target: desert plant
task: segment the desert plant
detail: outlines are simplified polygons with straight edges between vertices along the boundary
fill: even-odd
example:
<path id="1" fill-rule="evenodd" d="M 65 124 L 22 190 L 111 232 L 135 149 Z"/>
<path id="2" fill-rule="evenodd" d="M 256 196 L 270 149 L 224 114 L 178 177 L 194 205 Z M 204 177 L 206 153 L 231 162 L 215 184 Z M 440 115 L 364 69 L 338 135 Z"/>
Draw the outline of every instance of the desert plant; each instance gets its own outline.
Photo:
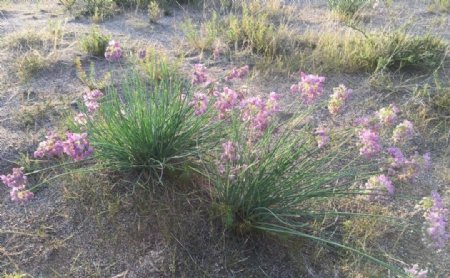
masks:
<path id="1" fill-rule="evenodd" d="M 23 81 L 40 71 L 44 69 L 48 66 L 48 59 L 42 54 L 36 50 L 30 50 L 23 55 L 17 62 L 17 71 L 19 76 Z"/>
<path id="2" fill-rule="evenodd" d="M 148 14 L 150 22 L 155 23 L 162 17 L 162 11 L 160 8 L 159 4 L 155 1 L 151 1 L 148 5 Z"/>
<path id="3" fill-rule="evenodd" d="M 106 49 L 110 40 L 110 36 L 109 36 L 102 34 L 97 26 L 94 26 L 91 30 L 89 34 L 88 34 L 80 40 L 81 46 L 81 47 L 87 54 L 100 57 L 103 57 Z"/>
<path id="4" fill-rule="evenodd" d="M 258 231 L 301 237 L 327 245 L 341 248 L 353 252 L 397 273 L 402 271 L 365 251 L 343 243 L 339 237 L 333 237 L 334 232 L 330 231 L 325 227 L 332 227 L 335 231 L 337 223 L 351 216 L 359 218 L 374 217 L 383 222 L 392 220 L 386 219 L 381 215 L 359 213 L 345 210 L 341 211 L 335 206 L 329 212 L 327 204 L 331 202 L 342 203 L 345 198 L 352 199 L 359 196 L 366 201 L 385 200 L 394 194 L 395 188 L 390 179 L 398 180 L 414 178 L 420 173 L 419 169 L 429 167 L 429 154 L 425 154 L 422 158 L 416 153 L 411 161 L 414 168 L 397 177 L 391 173 L 381 174 L 386 170 L 369 160 L 383 153 L 376 125 L 383 125 L 387 139 L 398 143 L 413 137 L 412 123 L 406 120 L 393 129 L 389 129 L 397 120 L 398 109 L 393 105 L 382 109 L 371 117 L 361 121 L 361 126 L 355 129 L 347 127 L 339 127 L 332 133 L 324 127 L 315 128 L 311 115 L 316 108 L 315 103 L 323 91 L 324 77 L 301 73 L 302 81 L 291 86 L 291 92 L 295 94 L 299 93 L 304 105 L 299 113 L 297 104 L 292 104 L 297 108 L 288 121 L 277 121 L 276 115 L 280 108 L 278 100 L 281 96 L 273 91 L 266 100 L 259 96 L 246 98 L 228 87 L 214 93 L 216 97 L 214 107 L 225 134 L 221 142 L 210 157 L 204 157 L 207 176 L 214 190 L 215 204 L 214 208 L 227 228 L 241 234 L 251 234 Z M 328 111 L 335 116 L 342 108 L 351 91 L 341 85 L 335 89 L 328 103 Z M 389 153 L 393 152 L 397 157 L 402 151 L 397 148 L 389 148 Z M 239 70 L 234 70 L 229 80 L 241 75 Z M 356 134 L 361 142 L 354 144 L 353 138 Z M 330 218 L 334 218 L 334 223 L 324 226 Z M 388 130 L 393 130 L 391 139 L 390 134 Z"/>
<path id="5" fill-rule="evenodd" d="M 401 32 L 395 32 L 388 34 L 384 34 L 381 38 L 375 34 L 371 38 L 373 43 L 380 41 L 377 46 L 379 54 L 377 61 L 377 68 L 382 69 L 387 68 L 392 69 L 415 68 L 431 70 L 436 69 L 442 62 L 445 57 L 448 45 L 440 39 L 430 35 L 422 36 L 411 36 Z"/>
<path id="6" fill-rule="evenodd" d="M 440 12 L 449 12 L 450 10 L 450 1 L 448 0 L 432 0 L 430 6 L 430 10 L 436 10 Z"/>
<path id="7" fill-rule="evenodd" d="M 196 117 L 190 103 L 192 96 L 188 85 L 165 59 L 161 58 L 155 53 L 147 53 L 147 71 L 144 75 L 135 71 L 128 71 L 121 83 L 121 88 L 108 87 L 105 92 L 105 96 L 100 108 L 92 120 L 87 122 L 87 131 L 90 135 L 92 144 L 96 150 L 96 157 L 100 162 L 113 169 L 142 171 L 159 180 L 168 171 L 182 169 L 188 165 L 194 165 L 200 146 L 204 145 L 213 132 L 210 127 L 205 125 L 205 119 Z"/>
<path id="8" fill-rule="evenodd" d="M 84 7 L 83 9 L 85 14 L 92 16 L 95 21 L 100 21 L 104 19 L 105 17 L 113 15 L 116 11 L 116 6 L 114 1 L 112 0 L 84 0 L 83 3 L 84 3 Z"/>
<path id="9" fill-rule="evenodd" d="M 340 14 L 346 17 L 351 17 L 355 15 L 358 11 L 366 5 L 370 3 L 370 0 L 328 0 L 328 4 L 331 10 Z"/>
<path id="10" fill-rule="evenodd" d="M 112 75 L 108 72 L 104 74 L 101 78 L 97 78 L 95 69 L 95 65 L 92 61 L 89 66 L 89 72 L 85 71 L 81 62 L 81 58 L 77 57 L 74 62 L 78 77 L 82 82 L 92 90 L 97 89 L 103 89 L 107 86 L 110 81 Z"/>
<path id="11" fill-rule="evenodd" d="M 387 32 L 379 32 L 367 33 L 360 31 L 349 30 L 347 31 L 337 32 L 323 31 L 319 33 L 315 32 L 307 32 L 300 37 L 301 40 L 311 45 L 311 53 L 306 52 L 304 58 L 306 63 L 316 64 L 320 64 L 324 70 L 341 70 L 350 72 L 365 71 L 372 72 L 386 70 L 394 71 L 398 70 L 417 69 L 429 71 L 433 71 L 439 67 L 446 56 L 447 44 L 441 39 L 431 35 L 417 36 L 408 35 L 405 31 Z"/>
<path id="12" fill-rule="evenodd" d="M 60 3 L 70 12 L 71 12 L 74 5 L 76 4 L 77 0 L 59 0 Z"/>

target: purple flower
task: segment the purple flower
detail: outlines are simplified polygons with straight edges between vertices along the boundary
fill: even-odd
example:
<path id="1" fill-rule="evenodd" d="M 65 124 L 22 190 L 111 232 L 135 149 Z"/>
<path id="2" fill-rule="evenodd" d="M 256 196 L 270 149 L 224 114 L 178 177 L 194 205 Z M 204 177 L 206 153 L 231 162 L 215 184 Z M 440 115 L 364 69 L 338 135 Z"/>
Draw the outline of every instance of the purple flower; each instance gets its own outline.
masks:
<path id="1" fill-rule="evenodd" d="M 406 268 L 404 269 L 405 271 L 408 275 L 408 277 L 415 278 L 426 278 L 428 271 L 427 269 L 423 270 L 424 269 L 419 269 L 419 268 L 418 264 L 414 264 L 411 268 Z"/>
<path id="2" fill-rule="evenodd" d="M 83 97 L 84 102 L 86 107 L 87 107 L 89 113 L 93 113 L 94 112 L 99 108 L 98 99 L 102 97 L 103 95 L 103 93 L 99 90 L 96 89 L 96 90 L 91 91 L 84 94 Z"/>
<path id="3" fill-rule="evenodd" d="M 406 160 L 401 150 L 401 149 L 395 147 L 391 147 L 387 149 L 387 151 L 393 160 L 391 164 L 392 167 L 400 167 L 404 164 Z"/>
<path id="4" fill-rule="evenodd" d="M 204 93 L 198 92 L 196 93 L 194 93 L 194 95 L 193 100 L 188 104 L 192 106 L 193 106 L 195 110 L 194 113 L 197 116 L 199 116 L 205 113 L 208 107 L 208 98 Z"/>
<path id="5" fill-rule="evenodd" d="M 250 66 L 246 65 L 240 68 L 236 68 L 232 69 L 231 73 L 227 74 L 229 75 L 225 78 L 226 81 L 230 81 L 234 79 L 241 79 L 245 77 L 249 72 L 249 67 Z"/>
<path id="6" fill-rule="evenodd" d="M 377 118 L 372 116 L 363 116 L 365 117 L 360 117 L 354 120 L 353 125 L 356 126 L 363 127 L 367 129 L 370 129 L 375 131 L 379 130 L 380 127 L 379 122 Z"/>
<path id="7" fill-rule="evenodd" d="M 428 152 L 423 155 L 423 166 L 424 170 L 427 170 L 431 168 L 431 157 L 430 152 Z"/>
<path id="8" fill-rule="evenodd" d="M 207 69 L 203 64 L 195 64 L 194 67 L 193 77 L 192 80 L 192 84 L 198 84 L 207 83 L 204 85 L 207 85 L 211 82 L 208 80 Z"/>
<path id="9" fill-rule="evenodd" d="M 325 77 L 320 76 L 316 75 L 306 74 L 301 71 L 301 81 L 297 84 L 291 85 L 291 93 L 295 94 L 300 93 L 302 99 L 305 104 L 310 105 L 323 93 Z"/>
<path id="10" fill-rule="evenodd" d="M 146 51 L 144 48 L 142 51 L 141 49 L 138 53 L 138 58 L 142 60 L 145 59 L 146 55 Z"/>
<path id="11" fill-rule="evenodd" d="M 4 175 L 0 175 L 0 178 L 5 185 L 11 188 L 23 189 L 26 187 L 27 179 L 23 172 L 24 168 L 22 167 L 20 168 L 13 168 L 12 170 L 12 174 Z"/>
<path id="12" fill-rule="evenodd" d="M 365 189 L 371 194 L 367 196 L 367 199 L 371 201 L 375 200 L 380 198 L 381 191 L 387 191 L 389 195 L 393 196 L 395 192 L 395 187 L 392 182 L 387 176 L 383 175 L 378 175 L 380 176 L 374 176 L 370 178 L 364 186 L 364 190 Z"/>
<path id="13" fill-rule="evenodd" d="M 91 147 L 89 142 L 87 138 L 87 133 L 78 134 L 76 133 L 72 133 L 68 132 L 67 135 L 67 140 L 63 142 L 64 152 L 66 154 L 76 161 L 80 161 L 85 159 L 90 156 L 93 152 L 93 148 Z"/>
<path id="14" fill-rule="evenodd" d="M 273 114 L 279 111 L 278 101 L 280 97 L 276 92 L 271 92 L 268 99 L 264 102 L 260 96 L 247 98 L 241 102 L 241 116 L 243 121 L 248 121 L 250 125 L 250 129 L 256 132 L 256 137 L 261 136 L 268 126 Z"/>
<path id="15" fill-rule="evenodd" d="M 392 104 L 388 107 L 386 107 L 381 109 L 377 112 L 375 113 L 378 118 L 380 122 L 380 124 L 387 126 L 394 124 L 397 120 L 397 114 L 401 111 L 393 104 Z"/>
<path id="16" fill-rule="evenodd" d="M 418 165 L 421 169 L 422 170 L 428 170 L 431 166 L 431 159 L 429 151 L 422 156 L 420 155 L 416 152 L 411 158 L 410 161 Z"/>
<path id="17" fill-rule="evenodd" d="M 446 230 L 448 225 L 448 209 L 444 205 L 441 197 L 439 193 L 434 190 L 431 195 L 433 201 L 433 205 L 425 214 L 425 228 L 427 239 L 430 243 L 433 248 L 441 249 L 445 247 L 447 243 L 449 238 L 449 234 Z"/>
<path id="18" fill-rule="evenodd" d="M 414 134 L 413 124 L 409 121 L 404 119 L 403 123 L 400 124 L 394 129 L 392 139 L 395 143 L 403 143 L 412 138 Z"/>
<path id="19" fill-rule="evenodd" d="M 223 152 L 220 157 L 221 161 L 226 162 L 234 162 L 238 160 L 239 158 L 239 156 L 236 151 L 236 146 L 232 141 L 228 141 L 222 144 Z"/>
<path id="20" fill-rule="evenodd" d="M 271 113 L 279 112 L 280 110 L 278 102 L 280 100 L 281 96 L 281 95 L 275 92 L 271 92 L 267 101 L 266 102 L 265 109 Z"/>
<path id="21" fill-rule="evenodd" d="M 243 121 L 248 121 L 252 119 L 261 111 L 265 109 L 265 104 L 261 97 L 259 96 L 255 96 L 257 97 L 250 97 L 241 101 L 241 108 L 242 108 L 241 112 L 241 116 Z"/>
<path id="22" fill-rule="evenodd" d="M 215 91 L 214 94 L 215 95 L 217 99 L 214 105 L 215 107 L 219 112 L 219 119 L 222 119 L 226 118 L 227 114 L 239 103 L 239 96 L 236 92 L 231 89 L 227 87 L 225 87 L 222 92 Z"/>
<path id="23" fill-rule="evenodd" d="M 327 129 L 324 127 L 318 127 L 315 132 L 317 144 L 318 144 L 318 148 L 322 148 L 330 142 L 330 139 L 328 135 L 328 129 Z"/>
<path id="24" fill-rule="evenodd" d="M 361 155 L 367 158 L 370 158 L 378 154 L 381 150 L 380 139 L 378 134 L 374 131 L 370 129 L 365 129 L 360 132 L 359 136 L 361 148 L 360 149 L 360 155 Z"/>
<path id="25" fill-rule="evenodd" d="M 12 168 L 12 174 L 4 175 L 0 175 L 0 178 L 4 184 L 10 188 L 10 197 L 12 201 L 16 202 L 23 203 L 30 199 L 35 195 L 30 191 L 25 189 L 27 181 L 27 177 L 23 173 L 24 168 L 23 167 L 19 168 Z"/>
<path id="26" fill-rule="evenodd" d="M 395 188 L 392 182 L 388 177 L 384 175 L 380 175 L 379 177 L 378 175 L 378 180 L 381 185 L 386 189 L 391 196 L 394 195 L 395 191 Z"/>
<path id="27" fill-rule="evenodd" d="M 113 40 L 112 39 L 109 43 L 107 48 L 106 48 L 104 56 L 105 56 L 106 60 L 110 61 L 111 62 L 119 61 L 121 59 L 122 55 L 122 50 L 119 43 Z"/>
<path id="28" fill-rule="evenodd" d="M 56 133 L 52 131 L 50 131 L 47 135 L 45 141 L 40 142 L 37 149 L 34 153 L 34 157 L 37 158 L 43 158 L 45 155 L 49 158 L 57 157 L 62 155 L 64 151 L 63 144 L 63 143 Z"/>
<path id="29" fill-rule="evenodd" d="M 343 85 L 342 84 L 337 87 L 333 88 L 333 94 L 332 94 L 328 103 L 328 109 L 330 113 L 334 116 L 335 116 L 340 112 L 342 111 L 346 101 L 350 96 L 352 94 L 352 90 L 347 88 Z"/>
<path id="30" fill-rule="evenodd" d="M 32 192 L 28 190 L 22 190 L 19 188 L 15 187 L 11 189 L 10 193 L 10 197 L 12 201 L 20 203 L 23 203 L 30 200 L 34 195 L 33 192 Z"/>

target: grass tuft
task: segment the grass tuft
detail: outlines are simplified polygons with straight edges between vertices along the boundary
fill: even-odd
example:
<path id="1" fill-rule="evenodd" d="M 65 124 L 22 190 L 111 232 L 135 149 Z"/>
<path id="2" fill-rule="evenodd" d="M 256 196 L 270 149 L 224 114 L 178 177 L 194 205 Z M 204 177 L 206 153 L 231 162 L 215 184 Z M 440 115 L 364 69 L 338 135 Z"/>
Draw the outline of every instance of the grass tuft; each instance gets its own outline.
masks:
<path id="1" fill-rule="evenodd" d="M 143 172 L 159 179 L 168 171 L 184 170 L 187 165 L 194 165 L 200 146 L 205 144 L 212 131 L 205 124 L 205 120 L 195 116 L 190 105 L 191 91 L 185 80 L 181 78 L 171 64 L 155 53 L 149 54 L 146 61 L 147 71 L 144 75 L 134 70 L 129 71 L 126 76 L 122 79 L 120 88 L 110 86 L 105 90 L 106 95 L 100 110 L 93 120 L 88 123 L 88 131 L 99 161 L 109 167 L 119 170 Z"/>
<path id="2" fill-rule="evenodd" d="M 104 54 L 110 40 L 110 36 L 109 36 L 102 34 L 97 26 L 95 26 L 90 30 L 92 31 L 80 40 L 82 50 L 88 54 L 91 55 L 99 57 L 104 57 Z"/>

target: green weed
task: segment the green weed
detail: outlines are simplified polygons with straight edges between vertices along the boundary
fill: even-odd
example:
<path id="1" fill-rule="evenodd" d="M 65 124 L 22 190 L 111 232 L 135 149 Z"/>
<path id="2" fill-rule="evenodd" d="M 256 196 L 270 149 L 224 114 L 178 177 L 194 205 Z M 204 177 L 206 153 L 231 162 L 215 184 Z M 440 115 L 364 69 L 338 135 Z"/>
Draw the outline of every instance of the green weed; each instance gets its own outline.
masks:
<path id="1" fill-rule="evenodd" d="M 328 0 L 328 4 L 331 10 L 341 15 L 346 18 L 350 18 L 354 16 L 357 12 L 370 3 L 370 0 Z"/>
<path id="2" fill-rule="evenodd" d="M 146 75 L 130 70 L 121 82 L 121 88 L 109 87 L 105 90 L 106 94 L 100 110 L 93 121 L 89 121 L 88 130 L 92 143 L 96 150 L 96 157 L 100 162 L 113 169 L 143 172 L 152 177 L 161 179 L 163 175 L 170 171 L 184 170 L 187 165 L 194 165 L 199 151 L 199 147 L 205 144 L 213 131 L 205 125 L 205 120 L 194 115 L 193 110 L 189 104 L 191 96 L 190 88 L 169 63 L 155 54 L 149 55 Z"/>
<path id="3" fill-rule="evenodd" d="M 89 34 L 88 34 L 80 40 L 82 50 L 86 52 L 87 54 L 100 57 L 103 57 L 106 49 L 110 40 L 110 37 L 101 33 L 98 27 L 94 26 Z"/>
<path id="4" fill-rule="evenodd" d="M 17 65 L 17 73 L 21 80 L 26 80 L 42 70 L 48 68 L 49 62 L 47 58 L 37 50 L 32 50 L 27 52 L 18 60 Z"/>
<path id="5" fill-rule="evenodd" d="M 432 0 L 432 4 L 431 2 L 429 9 L 432 11 L 447 12 L 449 12 L 450 10 L 450 0 Z"/>
<path id="6" fill-rule="evenodd" d="M 104 74 L 101 78 L 97 78 L 97 75 L 95 69 L 95 65 L 92 61 L 90 64 L 89 70 L 88 74 L 84 69 L 83 66 L 79 57 L 77 57 L 74 62 L 78 77 L 82 82 L 92 90 L 97 89 L 103 90 L 108 84 L 109 83 L 111 78 L 111 74 L 108 72 Z"/>
<path id="7" fill-rule="evenodd" d="M 148 14 L 150 22 L 155 23 L 162 17 L 162 11 L 159 5 L 156 1 L 151 1 L 148 5 Z"/>
<path id="8" fill-rule="evenodd" d="M 311 45 L 310 52 L 307 51 L 303 57 L 306 64 L 317 65 L 321 70 L 330 71 L 359 72 L 360 71 L 371 72 L 387 70 L 395 71 L 400 70 L 416 69 L 428 71 L 432 71 L 438 68 L 446 57 L 447 45 L 444 41 L 431 35 L 421 36 L 412 36 L 408 35 L 403 32 L 380 32 L 364 34 L 352 30 L 343 32 L 330 32 L 326 31 L 318 32 L 308 32 L 301 36 L 301 39 L 305 45 Z"/>

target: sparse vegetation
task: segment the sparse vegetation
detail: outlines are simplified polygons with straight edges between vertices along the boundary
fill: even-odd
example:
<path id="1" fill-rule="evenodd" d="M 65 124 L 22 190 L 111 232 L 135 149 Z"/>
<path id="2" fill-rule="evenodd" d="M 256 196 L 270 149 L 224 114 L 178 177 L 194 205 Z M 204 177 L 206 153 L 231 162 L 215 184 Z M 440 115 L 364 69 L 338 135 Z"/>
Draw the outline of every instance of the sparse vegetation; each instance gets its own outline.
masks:
<path id="1" fill-rule="evenodd" d="M 337 13 L 346 18 L 350 18 L 352 17 L 359 11 L 364 7 L 370 4 L 372 0 L 328 0 L 328 4 L 331 10 Z"/>
<path id="2" fill-rule="evenodd" d="M 23 54 L 23 56 L 19 59 L 17 64 L 18 76 L 23 80 L 30 78 L 35 74 L 48 67 L 48 59 L 42 55 L 39 51 L 35 50 L 31 50 Z"/>
<path id="3" fill-rule="evenodd" d="M 73 277 L 261 277 L 369 277 L 373 276 L 426 277 L 450 277 L 447 265 L 450 235 L 448 218 L 449 194 L 450 89 L 448 60 L 450 32 L 445 27 L 447 1 L 358 0 L 300 1 L 264 0 L 183 0 L 63 0 L 30 2 L 10 1 L 0 9 L 5 22 L 0 43 L 0 181 L 1 215 L 0 242 L 0 277 Z"/>
<path id="4" fill-rule="evenodd" d="M 212 134 L 212 129 L 206 126 L 203 120 L 195 116 L 189 104 L 192 97 L 191 92 L 185 81 L 178 77 L 172 66 L 155 53 L 147 59 L 147 70 L 146 77 L 141 77 L 139 73 L 131 71 L 124 78 L 120 92 L 114 87 L 106 88 L 107 95 L 95 121 L 89 121 L 88 129 L 93 145 L 97 151 L 97 158 L 114 169 L 144 171 L 148 174 L 161 180 L 163 174 L 172 171 L 183 169 L 194 164 L 201 146 L 208 143 L 208 139 Z M 157 70 L 158 76 L 157 80 L 152 78 Z"/>
<path id="5" fill-rule="evenodd" d="M 105 35 L 101 33 L 98 27 L 93 27 L 89 34 L 88 34 L 80 40 L 81 46 L 82 48 L 87 54 L 100 57 L 103 57 L 106 49 L 110 40 L 110 36 Z"/>
<path id="6" fill-rule="evenodd" d="M 430 6 L 430 10 L 433 10 L 441 12 L 449 12 L 450 10 L 450 1 L 448 0 L 432 0 Z"/>
<path id="7" fill-rule="evenodd" d="M 447 44 L 440 39 L 430 35 L 422 36 L 412 36 L 408 35 L 403 32 L 379 33 L 371 33 L 364 35 L 352 30 L 344 32 L 336 32 L 324 31 L 319 34 L 315 33 L 307 33 L 302 38 L 312 46 L 311 52 L 306 54 L 304 58 L 306 63 L 320 65 L 323 70 L 334 71 L 342 70 L 348 72 L 366 71 L 371 72 L 383 70 L 419 69 L 431 71 L 436 69 L 441 65 L 447 54 Z"/>
<path id="8" fill-rule="evenodd" d="M 150 22 L 155 23 L 159 21 L 162 16 L 162 11 L 160 8 L 159 4 L 155 1 L 151 1 L 148 5 L 148 14 Z"/>

